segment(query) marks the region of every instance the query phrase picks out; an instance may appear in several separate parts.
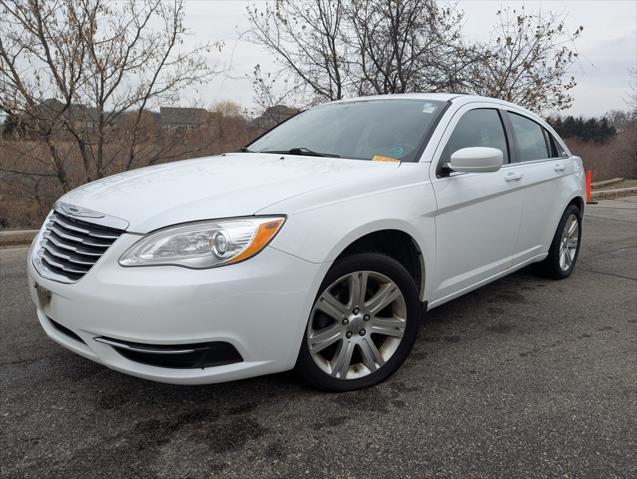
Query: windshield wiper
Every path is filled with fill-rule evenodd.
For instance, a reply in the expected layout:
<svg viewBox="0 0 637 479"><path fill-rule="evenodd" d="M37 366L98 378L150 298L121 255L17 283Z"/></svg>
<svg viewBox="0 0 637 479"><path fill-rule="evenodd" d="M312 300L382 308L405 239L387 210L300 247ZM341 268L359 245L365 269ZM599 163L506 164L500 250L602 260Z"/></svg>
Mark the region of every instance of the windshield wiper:
<svg viewBox="0 0 637 479"><path fill-rule="evenodd" d="M255 153L255 152L251 150L246 147L243 147L238 150L239 152L248 153Z"/></svg>
<svg viewBox="0 0 637 479"><path fill-rule="evenodd" d="M336 158L340 158L341 156L336 154L315 152L305 147L296 147L288 150L263 151L260 153L281 154L302 155L306 156L327 157Z"/></svg>

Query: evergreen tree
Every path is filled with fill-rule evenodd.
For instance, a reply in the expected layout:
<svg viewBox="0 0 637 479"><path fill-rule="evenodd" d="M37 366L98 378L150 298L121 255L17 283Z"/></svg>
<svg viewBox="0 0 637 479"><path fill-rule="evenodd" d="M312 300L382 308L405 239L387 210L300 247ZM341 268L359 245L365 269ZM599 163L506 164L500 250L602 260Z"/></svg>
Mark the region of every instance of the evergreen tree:
<svg viewBox="0 0 637 479"><path fill-rule="evenodd" d="M616 128L611 123L607 117L603 117L600 119L594 118L585 119L581 116L576 118L570 115L563 119L560 117L553 118L551 117L547 118L547 123L549 123L562 138L575 138L581 141L603 143L607 142L617 134Z"/></svg>
<svg viewBox="0 0 637 479"><path fill-rule="evenodd" d="M616 129L612 126L610 124L607 118L603 117L600 122L599 129L598 142L603 143L607 142L608 140L616 135Z"/></svg>

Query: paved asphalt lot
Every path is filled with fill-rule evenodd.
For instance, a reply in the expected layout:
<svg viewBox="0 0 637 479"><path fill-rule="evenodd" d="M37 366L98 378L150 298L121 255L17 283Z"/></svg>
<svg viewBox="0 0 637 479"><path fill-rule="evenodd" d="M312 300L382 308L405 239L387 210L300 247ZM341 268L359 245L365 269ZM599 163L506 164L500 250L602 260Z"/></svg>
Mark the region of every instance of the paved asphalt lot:
<svg viewBox="0 0 637 479"><path fill-rule="evenodd" d="M320 393L301 386L289 373L219 385L185 387L157 384L116 373L73 354L47 339L38 325L25 287L25 249L1 250L0 389L0 477L450 477L637 477L637 196L587 209L583 247L576 270L569 280L554 283L524 270L428 313L412 355L396 375L376 388L340 395Z"/></svg>

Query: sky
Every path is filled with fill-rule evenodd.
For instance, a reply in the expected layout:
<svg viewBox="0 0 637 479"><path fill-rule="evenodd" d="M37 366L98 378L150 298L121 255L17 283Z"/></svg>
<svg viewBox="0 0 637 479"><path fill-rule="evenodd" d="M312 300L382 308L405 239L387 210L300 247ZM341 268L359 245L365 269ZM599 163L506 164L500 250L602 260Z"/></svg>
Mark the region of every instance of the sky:
<svg viewBox="0 0 637 479"><path fill-rule="evenodd" d="M463 28L466 36L474 40L488 40L490 27L495 24L497 10L507 6L518 8L524 5L527 12L548 11L566 15L566 24L570 32L581 26L585 27L583 33L576 45L580 60L571 70L578 84L573 91L574 103L565 113L588 116L599 116L612 109L627 109L625 100L629 93L629 86L631 81L630 70L637 68L637 0L505 1L480 0L460 0L457 6L465 12ZM184 92L181 102L208 106L218 101L231 99L250 109L254 107L252 86L250 78L255 64L261 64L264 70L274 70L274 57L252 44L242 39L242 35L249 27L245 9L249 5L265 6L265 0L186 0L185 25L192 35L186 40L186 46L222 40L225 44L223 51L210 58L209 62L223 68L226 72L213 80L210 84Z"/></svg>

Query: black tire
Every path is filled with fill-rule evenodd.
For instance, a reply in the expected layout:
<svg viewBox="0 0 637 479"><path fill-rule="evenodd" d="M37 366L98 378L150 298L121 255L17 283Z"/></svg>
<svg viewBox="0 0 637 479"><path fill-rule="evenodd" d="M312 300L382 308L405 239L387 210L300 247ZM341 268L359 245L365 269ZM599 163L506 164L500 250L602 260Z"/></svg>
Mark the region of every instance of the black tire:
<svg viewBox="0 0 637 479"><path fill-rule="evenodd" d="M341 392L366 388L381 382L398 370L409 354L417 336L419 326L420 306L418 291L414 280L405 268L396 260L380 253L359 253L340 259L330 268L319 289L315 302L315 307L323 293L341 279L356 272L369 272L370 278L376 273L390 279L394 286L397 286L405 303L400 303L405 312L403 337L394 341L393 353L379 368L372 372L368 369L365 376L350 379L334 377L317 365L310 352L309 341L310 327L315 320L314 307L305 330L295 370L302 380L312 387L328 391ZM351 341L339 335L338 348ZM360 319L352 316L351 326L357 329ZM330 319L333 328L341 327L338 320ZM362 346L351 346L353 350L358 350L362 359ZM371 325L367 343L378 336L373 336ZM367 324L372 325L378 319L374 316ZM380 340L384 341L391 338L380 335ZM367 286L365 294L373 296L367 289L373 286ZM354 335L352 341L363 340ZM382 322L380 310L378 320ZM362 301L367 305L370 299ZM356 365L352 365L353 370L356 371Z"/></svg>
<svg viewBox="0 0 637 479"><path fill-rule="evenodd" d="M577 259L579 253L582 235L582 222L581 213L578 207L574 205L569 205L564 212L561 218L551 244L548 255L543 261L538 264L538 270L543 276L554 279L564 279L568 277L574 269ZM565 270L560 263L560 256L562 244L562 235L567 222L571 216L575 216L578 230L577 245L573 259Z"/></svg>

